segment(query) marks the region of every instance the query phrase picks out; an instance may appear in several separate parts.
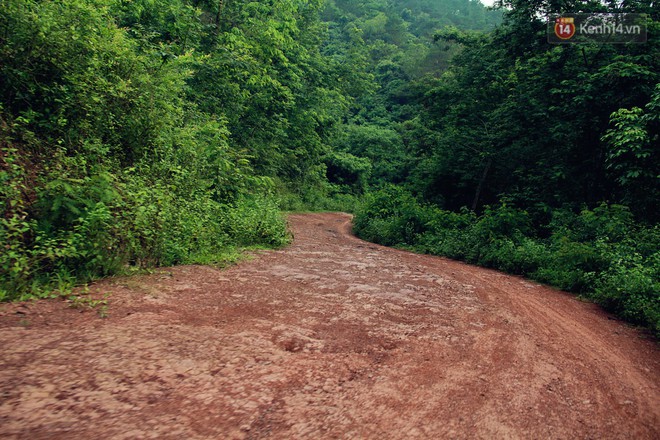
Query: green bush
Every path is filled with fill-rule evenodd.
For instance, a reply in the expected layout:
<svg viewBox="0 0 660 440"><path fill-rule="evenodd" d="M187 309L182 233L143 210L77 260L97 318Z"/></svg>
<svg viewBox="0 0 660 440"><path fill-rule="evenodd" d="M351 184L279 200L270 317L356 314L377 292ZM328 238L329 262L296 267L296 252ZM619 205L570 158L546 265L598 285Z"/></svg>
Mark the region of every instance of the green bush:
<svg viewBox="0 0 660 440"><path fill-rule="evenodd" d="M503 238L493 242L485 248L478 263L483 266L496 268L509 273L530 276L536 275L538 270L549 259L549 253L546 247L541 243L533 239L526 237L517 237L516 240L508 238Z"/></svg>
<svg viewBox="0 0 660 440"><path fill-rule="evenodd" d="M569 240L562 241L548 245L549 255L545 262L533 276L538 280L571 292L583 293L593 289L593 274L598 273L606 269L609 263L607 256L603 254L595 243L587 243L573 242Z"/></svg>
<svg viewBox="0 0 660 440"><path fill-rule="evenodd" d="M609 255L611 262L609 268L601 273L595 281L595 289L588 296L607 310L616 314L631 322L649 327L660 336L660 250L660 229L656 226L652 228L643 228L633 233L625 240L615 246L610 246Z"/></svg>
<svg viewBox="0 0 660 440"><path fill-rule="evenodd" d="M363 194L367 188L368 181L372 167L371 162L367 159L354 156L349 153L338 151L333 151L327 155L324 161L326 165L326 175L329 182L337 185L341 185L353 194Z"/></svg>
<svg viewBox="0 0 660 440"><path fill-rule="evenodd" d="M3 215L0 219L0 237L5 249L0 255L0 301L48 295L50 291L68 287L76 283L121 272L130 267L148 267L187 263L219 263L233 253L235 248L260 245L272 247L286 244L289 239L285 221L275 201L262 197L244 196L228 204L215 201L201 186L192 196L179 195L169 186L157 181L147 185L144 175L128 173L120 179L102 175L83 179L53 180L39 189L37 203L33 204L38 219L32 219L24 206L25 202L19 189L25 174L19 167L11 167L11 173L4 171L10 159L5 155L2 174ZM108 196L105 200L99 194Z"/></svg>
<svg viewBox="0 0 660 440"><path fill-rule="evenodd" d="M388 186L383 189L368 195L363 206L357 211L354 223L354 229L357 234L365 239L386 245L402 245L413 246L417 245L420 238L429 228L428 224L431 219L430 210L422 206L406 191L396 186Z"/></svg>
<svg viewBox="0 0 660 440"><path fill-rule="evenodd" d="M230 208L223 227L227 231L234 242L241 246L266 245L276 247L286 244L289 239L286 227L286 222L281 213L277 204L273 200L262 197L253 196L240 199L234 206Z"/></svg>

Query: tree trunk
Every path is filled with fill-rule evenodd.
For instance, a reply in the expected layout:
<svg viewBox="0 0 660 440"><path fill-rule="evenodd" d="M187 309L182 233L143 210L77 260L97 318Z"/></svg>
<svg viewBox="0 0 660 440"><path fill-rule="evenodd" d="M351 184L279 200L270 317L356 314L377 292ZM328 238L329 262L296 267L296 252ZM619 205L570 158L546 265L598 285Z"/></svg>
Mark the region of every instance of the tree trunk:
<svg viewBox="0 0 660 440"><path fill-rule="evenodd" d="M224 0L219 0L218 3L218 8L216 16L216 35L219 35L220 31L220 23L222 12L224 5Z"/></svg>
<svg viewBox="0 0 660 440"><path fill-rule="evenodd" d="M474 199L471 207L472 211L476 211L482 190L487 177L492 165L493 159L489 157L475 193Z"/></svg>

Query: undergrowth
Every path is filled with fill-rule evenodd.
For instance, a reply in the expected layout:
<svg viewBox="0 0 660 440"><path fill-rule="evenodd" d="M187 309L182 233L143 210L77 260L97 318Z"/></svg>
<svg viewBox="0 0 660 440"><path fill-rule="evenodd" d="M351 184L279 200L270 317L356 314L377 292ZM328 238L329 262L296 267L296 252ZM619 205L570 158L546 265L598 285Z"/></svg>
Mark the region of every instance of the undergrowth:
<svg viewBox="0 0 660 440"><path fill-rule="evenodd" d="M214 200L211 192L199 190L192 197L177 193L177 188L154 179L151 183L133 173L114 173L107 171L85 174L71 165L52 170L35 181L24 162L25 155L5 143L0 157L0 241L3 247L0 257L0 301L50 297L54 292L67 293L76 285L106 276L130 273L137 269L180 264L205 264L222 265L238 259L239 249L253 246L276 247L286 244L289 239L285 221L272 197L244 195L222 202ZM182 186L181 191L190 190Z"/></svg>

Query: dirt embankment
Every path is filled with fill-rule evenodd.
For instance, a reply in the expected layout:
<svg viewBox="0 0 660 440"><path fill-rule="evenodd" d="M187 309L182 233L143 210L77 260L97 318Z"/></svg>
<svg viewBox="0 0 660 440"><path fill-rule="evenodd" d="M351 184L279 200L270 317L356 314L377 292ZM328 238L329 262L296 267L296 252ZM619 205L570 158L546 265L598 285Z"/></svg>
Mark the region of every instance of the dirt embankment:
<svg viewBox="0 0 660 440"><path fill-rule="evenodd" d="M416 255L363 242L350 235L350 217L343 214L292 215L295 242L287 249L265 253L225 271L204 267L178 267L147 276L108 280L91 287L99 295L110 292L108 318L100 319L95 311L79 312L60 300L0 306L0 439L247 439L251 438L460 439L660 439L660 358L657 345L636 331L568 295L525 280L439 258Z"/></svg>

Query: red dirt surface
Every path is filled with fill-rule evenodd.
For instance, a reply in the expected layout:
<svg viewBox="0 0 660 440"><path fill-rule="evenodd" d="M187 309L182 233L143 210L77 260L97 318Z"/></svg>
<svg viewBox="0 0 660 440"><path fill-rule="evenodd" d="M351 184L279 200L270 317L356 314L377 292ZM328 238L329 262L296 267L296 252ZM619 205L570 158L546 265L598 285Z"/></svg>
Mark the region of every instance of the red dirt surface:
<svg viewBox="0 0 660 440"><path fill-rule="evenodd" d="M365 243L350 235L350 216L343 214L291 215L290 221L296 240L287 249L262 253L227 270L190 266L167 269L153 275L105 280L91 287L94 297L109 293L108 317L102 320L96 310L75 310L62 300L0 305L0 437L4 439L346 439L660 439L660 359L657 343L597 309L566 294L518 278L440 258L413 254Z"/></svg>

